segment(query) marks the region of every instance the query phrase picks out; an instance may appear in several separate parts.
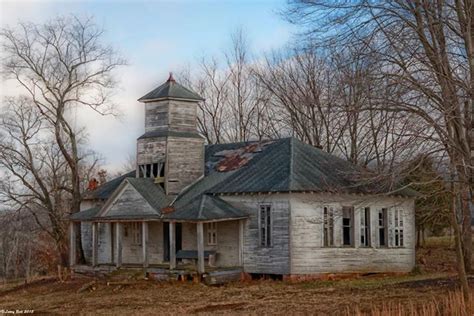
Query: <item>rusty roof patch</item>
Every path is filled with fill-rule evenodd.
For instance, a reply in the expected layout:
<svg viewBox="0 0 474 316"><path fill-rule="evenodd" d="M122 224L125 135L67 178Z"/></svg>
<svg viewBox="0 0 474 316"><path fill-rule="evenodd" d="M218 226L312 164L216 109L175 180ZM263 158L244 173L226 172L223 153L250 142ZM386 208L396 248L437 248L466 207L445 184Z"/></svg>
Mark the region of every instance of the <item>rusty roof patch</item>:
<svg viewBox="0 0 474 316"><path fill-rule="evenodd" d="M274 142L272 141L267 141L263 142L255 142L239 148L230 150L223 150L214 154L214 156L219 157L224 157L216 164L215 169L220 172L225 172L235 170L240 168L245 165L258 153L262 152L264 147Z"/></svg>

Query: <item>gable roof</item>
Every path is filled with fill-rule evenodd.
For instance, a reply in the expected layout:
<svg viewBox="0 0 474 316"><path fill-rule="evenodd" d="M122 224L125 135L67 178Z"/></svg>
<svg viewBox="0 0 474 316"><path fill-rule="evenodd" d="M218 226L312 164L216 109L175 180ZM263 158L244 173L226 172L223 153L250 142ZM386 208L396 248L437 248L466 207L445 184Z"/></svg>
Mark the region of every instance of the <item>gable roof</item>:
<svg viewBox="0 0 474 316"><path fill-rule="evenodd" d="M150 92L138 99L138 101L143 102L147 102L168 99L178 99L199 101L203 101L203 98L193 91L187 88L176 82L170 73L170 78L164 83Z"/></svg>
<svg viewBox="0 0 474 316"><path fill-rule="evenodd" d="M123 181L124 179L129 178L135 177L136 172L135 170L127 173L111 180L101 185L96 189L92 191L89 191L84 194L84 200L104 200L108 199L117 188Z"/></svg>
<svg viewBox="0 0 474 316"><path fill-rule="evenodd" d="M112 220L113 219L119 220L126 219L157 219L161 218L161 209L170 203L169 197L166 196L162 188L154 183L153 179L147 178L126 178L115 191L108 201L94 217L94 219ZM128 188L133 190L130 194L136 193L139 200L145 201L147 207L130 207L130 196L123 200L122 197Z"/></svg>

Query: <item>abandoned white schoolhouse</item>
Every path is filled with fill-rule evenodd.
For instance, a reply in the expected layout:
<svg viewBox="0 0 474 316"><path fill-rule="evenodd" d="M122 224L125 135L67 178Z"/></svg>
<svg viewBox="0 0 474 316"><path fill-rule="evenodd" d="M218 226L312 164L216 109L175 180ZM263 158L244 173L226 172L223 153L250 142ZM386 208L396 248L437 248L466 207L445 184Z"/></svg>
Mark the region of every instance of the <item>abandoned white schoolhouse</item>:
<svg viewBox="0 0 474 316"><path fill-rule="evenodd" d="M70 253L72 266L78 268L75 239L80 228L85 258L89 267L113 269L135 267L152 272L177 273L187 270L203 275L219 271L235 271L245 274L291 276L319 275L343 273L409 272L415 266L415 235L414 192L409 190L384 190L382 185L373 180L367 181L360 176L361 168L294 138L207 145L197 130L198 103L203 100L199 95L179 84L171 76L166 82L138 100L145 106L145 133L137 139L137 170L88 191L81 207L82 211L71 216L70 235Z"/></svg>

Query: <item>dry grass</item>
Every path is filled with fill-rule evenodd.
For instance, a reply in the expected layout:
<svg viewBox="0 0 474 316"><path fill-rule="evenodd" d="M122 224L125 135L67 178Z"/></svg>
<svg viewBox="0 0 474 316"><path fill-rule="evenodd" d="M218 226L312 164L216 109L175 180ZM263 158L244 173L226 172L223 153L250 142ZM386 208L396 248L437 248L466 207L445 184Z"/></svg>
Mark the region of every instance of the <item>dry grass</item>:
<svg viewBox="0 0 474 316"><path fill-rule="evenodd" d="M451 261L442 262L450 256L452 250L439 243L421 251L421 255L426 255L431 248L427 263L422 268L423 273L403 276L371 276L357 279L336 281L311 281L296 283L266 280L234 283L218 287L213 287L192 283L170 283L145 280L137 280L127 285L108 284L106 280L97 280L96 284L86 291L79 293L78 290L92 279L86 278L78 278L64 282L48 279L17 287L0 289L0 310L31 309L37 313L99 315L134 314L146 315L193 314L237 314L248 315L263 314L267 315L302 314L331 315L467 315L458 288Z"/></svg>

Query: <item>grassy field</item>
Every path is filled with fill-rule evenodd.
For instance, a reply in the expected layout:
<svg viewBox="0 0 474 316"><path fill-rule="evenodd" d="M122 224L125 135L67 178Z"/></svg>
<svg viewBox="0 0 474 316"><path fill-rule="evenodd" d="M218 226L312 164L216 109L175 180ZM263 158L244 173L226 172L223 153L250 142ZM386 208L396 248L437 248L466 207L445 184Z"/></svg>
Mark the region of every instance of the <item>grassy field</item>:
<svg viewBox="0 0 474 316"><path fill-rule="evenodd" d="M419 308L429 305L441 312L442 302L458 288L454 273L454 251L442 243L433 243L418 252L419 260L426 263L421 265L419 273L395 277L370 276L357 279L334 281L316 281L296 283L266 280L233 283L218 287L214 287L191 283L167 283L143 280L137 280L125 285L121 284L108 284L106 280L97 280L95 285L87 291L79 292L80 288L92 280L88 278L79 278L61 283L52 278L37 281L31 284L0 289L0 310L33 310L37 313L58 314L143 314L148 315L209 313L230 314L340 314L354 314L358 311L367 312L388 307ZM474 287L474 277L471 281Z"/></svg>

